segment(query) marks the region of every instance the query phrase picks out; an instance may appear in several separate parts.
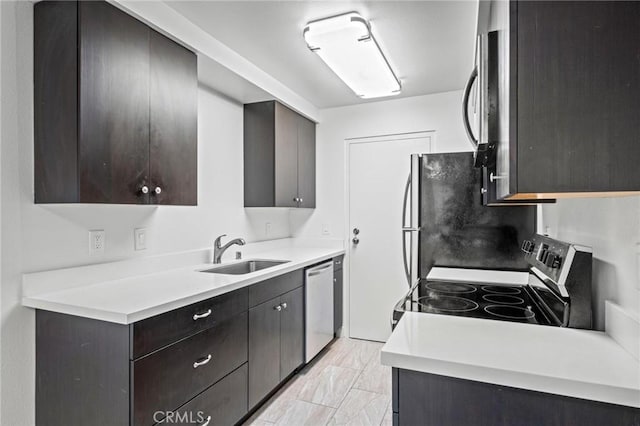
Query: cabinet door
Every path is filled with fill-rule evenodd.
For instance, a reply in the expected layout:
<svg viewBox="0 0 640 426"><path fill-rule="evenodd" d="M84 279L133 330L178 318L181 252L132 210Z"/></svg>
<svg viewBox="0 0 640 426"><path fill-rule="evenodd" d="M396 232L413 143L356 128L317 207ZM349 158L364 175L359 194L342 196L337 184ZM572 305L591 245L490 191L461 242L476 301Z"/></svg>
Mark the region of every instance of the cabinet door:
<svg viewBox="0 0 640 426"><path fill-rule="evenodd" d="M342 327L343 321L343 270L339 269L334 271L334 334Z"/></svg>
<svg viewBox="0 0 640 426"><path fill-rule="evenodd" d="M311 208L315 208L315 177L316 173L315 166L316 127L315 123L299 115L298 120L298 197L300 198L299 207Z"/></svg>
<svg viewBox="0 0 640 426"><path fill-rule="evenodd" d="M280 383L280 313L277 308L280 304L280 298L277 297L254 307L249 310L249 399L249 408L253 408L260 401L273 389Z"/></svg>
<svg viewBox="0 0 640 426"><path fill-rule="evenodd" d="M150 106L150 175L151 203L156 204L185 205L197 205L197 59L195 54L160 34L150 30Z"/></svg>
<svg viewBox="0 0 640 426"><path fill-rule="evenodd" d="M148 196L140 193L140 186L148 184L149 160L149 28L139 21L105 2L79 2L80 41L79 104L80 121L78 154L79 158L79 201L89 203L106 203L131 204L148 202Z"/></svg>
<svg viewBox="0 0 640 426"><path fill-rule="evenodd" d="M280 301L283 308L281 312L280 339L280 379L283 380L304 362L304 302L303 287L300 287L281 296Z"/></svg>
<svg viewBox="0 0 640 426"><path fill-rule="evenodd" d="M640 2L587 1L583 2L548 2L532 1L511 3L517 10L517 151L511 154L511 158L517 158L517 193L531 193L637 191L640 186L640 145L637 138L640 133L640 62L637 57L640 43Z"/></svg>
<svg viewBox="0 0 640 426"><path fill-rule="evenodd" d="M276 102L275 113L275 207L297 207L298 191L298 129L297 131L299 117L295 112Z"/></svg>

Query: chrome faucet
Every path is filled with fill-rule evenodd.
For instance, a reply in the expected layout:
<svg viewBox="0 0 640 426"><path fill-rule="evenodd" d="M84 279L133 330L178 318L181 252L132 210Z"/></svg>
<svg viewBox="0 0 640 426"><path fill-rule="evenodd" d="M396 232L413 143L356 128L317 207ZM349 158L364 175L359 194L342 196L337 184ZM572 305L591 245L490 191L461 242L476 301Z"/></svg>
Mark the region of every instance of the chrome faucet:
<svg viewBox="0 0 640 426"><path fill-rule="evenodd" d="M217 264L221 263L221 258L224 252L231 246L235 244L242 246L246 244L245 240L241 238L237 238L230 241L223 246L221 246L221 239L227 235L223 234L215 239L214 245L213 264Z"/></svg>

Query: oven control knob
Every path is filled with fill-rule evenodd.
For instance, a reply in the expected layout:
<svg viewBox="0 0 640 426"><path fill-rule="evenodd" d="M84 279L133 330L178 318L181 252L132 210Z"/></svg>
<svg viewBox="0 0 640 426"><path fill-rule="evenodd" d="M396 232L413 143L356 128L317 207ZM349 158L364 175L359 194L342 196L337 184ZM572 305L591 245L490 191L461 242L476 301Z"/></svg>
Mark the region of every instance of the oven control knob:
<svg viewBox="0 0 640 426"><path fill-rule="evenodd" d="M544 248L542 248L538 256L538 259L541 263L546 265L546 264L548 257L551 254Z"/></svg>
<svg viewBox="0 0 640 426"><path fill-rule="evenodd" d="M522 251L528 254L532 253L534 249L535 245L532 241L528 240L524 240L521 247Z"/></svg>
<svg viewBox="0 0 640 426"><path fill-rule="evenodd" d="M554 269L559 267L561 262L561 260L560 256L553 254L549 254L545 260L545 262L544 262L547 267L554 268Z"/></svg>

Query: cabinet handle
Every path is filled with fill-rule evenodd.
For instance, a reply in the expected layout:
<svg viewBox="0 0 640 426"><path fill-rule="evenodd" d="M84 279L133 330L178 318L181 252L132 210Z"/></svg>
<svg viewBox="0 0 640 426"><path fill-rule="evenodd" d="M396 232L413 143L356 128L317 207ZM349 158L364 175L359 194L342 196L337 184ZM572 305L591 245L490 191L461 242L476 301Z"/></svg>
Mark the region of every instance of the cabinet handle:
<svg viewBox="0 0 640 426"><path fill-rule="evenodd" d="M280 305L278 305L274 307L275 310L280 311L282 310L282 306Z"/></svg>
<svg viewBox="0 0 640 426"><path fill-rule="evenodd" d="M149 192L149 188L145 185L140 188L140 192L143 194L147 194Z"/></svg>
<svg viewBox="0 0 640 426"><path fill-rule="evenodd" d="M336 283L337 281L336 277L335 279L334 277L333 282Z"/></svg>
<svg viewBox="0 0 640 426"><path fill-rule="evenodd" d="M209 355L205 358L200 359L202 360L198 360L193 363L193 367L194 369L199 367L205 365L211 361L212 357L212 355L211 354L207 354Z"/></svg>
<svg viewBox="0 0 640 426"><path fill-rule="evenodd" d="M300 200L300 199L296 197L294 198L293 199L294 202L299 202Z"/></svg>
<svg viewBox="0 0 640 426"><path fill-rule="evenodd" d="M205 421L201 426L208 426L212 418L211 416L208 416Z"/></svg>
<svg viewBox="0 0 640 426"><path fill-rule="evenodd" d="M158 194L159 195L162 191L161 187L156 187L154 190L155 194Z"/></svg>
<svg viewBox="0 0 640 426"><path fill-rule="evenodd" d="M301 198L298 199L300 203L303 203L303 199Z"/></svg>
<svg viewBox="0 0 640 426"><path fill-rule="evenodd" d="M490 175L490 182L494 182L496 180L504 179L507 177L505 176L496 175L492 172Z"/></svg>
<svg viewBox="0 0 640 426"><path fill-rule="evenodd" d="M208 309L207 311L201 314L194 314L193 316L193 320L195 321L199 319L205 318L211 315L212 311L212 309Z"/></svg>
<svg viewBox="0 0 640 426"><path fill-rule="evenodd" d="M283 305L281 305L283 309L287 309L287 303L285 302L283 303L281 304Z"/></svg>
<svg viewBox="0 0 640 426"><path fill-rule="evenodd" d="M340 265L342 263L340 262L342 261L339 260L335 261L336 266L337 265Z"/></svg>

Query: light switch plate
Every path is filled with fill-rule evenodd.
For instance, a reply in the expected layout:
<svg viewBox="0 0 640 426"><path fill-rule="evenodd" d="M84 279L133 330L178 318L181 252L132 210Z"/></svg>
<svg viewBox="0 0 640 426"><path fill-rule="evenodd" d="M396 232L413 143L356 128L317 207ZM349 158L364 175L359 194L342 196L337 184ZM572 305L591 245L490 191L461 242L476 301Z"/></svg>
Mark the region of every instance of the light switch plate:
<svg viewBox="0 0 640 426"><path fill-rule="evenodd" d="M134 230L134 247L135 251L146 250L147 246L146 235L146 228L137 228L135 229Z"/></svg>
<svg viewBox="0 0 640 426"><path fill-rule="evenodd" d="M104 254L105 248L105 230L89 230L89 251L90 255L99 255Z"/></svg>

